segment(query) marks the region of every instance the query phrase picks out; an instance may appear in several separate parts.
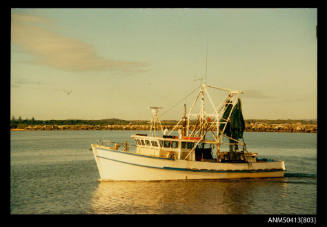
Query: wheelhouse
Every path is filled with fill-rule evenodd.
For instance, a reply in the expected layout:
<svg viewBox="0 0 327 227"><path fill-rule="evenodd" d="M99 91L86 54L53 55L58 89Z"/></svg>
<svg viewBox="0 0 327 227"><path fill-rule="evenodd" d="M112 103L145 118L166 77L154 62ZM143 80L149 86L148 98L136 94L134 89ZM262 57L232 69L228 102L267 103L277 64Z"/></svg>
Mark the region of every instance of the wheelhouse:
<svg viewBox="0 0 327 227"><path fill-rule="evenodd" d="M149 155L157 157L186 160L199 161L204 159L209 160L213 159L212 157L213 145L203 143L199 143L196 148L194 152L190 153L196 144L199 142L200 138L187 138L189 137L179 138L175 136L151 137L144 134L138 134L132 136L136 144L136 153L145 155Z"/></svg>

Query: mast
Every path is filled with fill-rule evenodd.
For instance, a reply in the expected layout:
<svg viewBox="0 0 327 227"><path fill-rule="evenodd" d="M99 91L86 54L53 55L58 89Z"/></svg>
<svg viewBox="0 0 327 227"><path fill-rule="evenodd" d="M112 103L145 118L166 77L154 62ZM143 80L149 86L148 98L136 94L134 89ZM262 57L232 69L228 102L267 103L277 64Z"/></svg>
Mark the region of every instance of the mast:
<svg viewBox="0 0 327 227"><path fill-rule="evenodd" d="M199 137L200 139L194 146L193 148L185 158L185 159L194 151L196 146L200 143L207 143L216 144L217 152L217 161L220 162L220 157L222 140L226 129L227 124L231 122L232 113L238 103L239 97L242 91L216 87L204 84L201 79L201 83L199 91L186 117L186 106L184 103L184 116L179 122L183 121L183 133L186 125L186 129L184 135L192 137ZM220 106L216 106L213 101L206 87L214 88L227 93L225 99ZM205 98L208 98L208 102L211 106L213 110L213 113L209 113L205 111L206 103ZM210 131L213 135L214 141L206 141L205 138ZM197 123L191 127L190 122L192 118L197 118ZM200 108L198 113L191 113L196 105ZM242 144L238 139L233 139L235 145ZM227 105L229 110L227 113Z"/></svg>
<svg viewBox="0 0 327 227"><path fill-rule="evenodd" d="M200 135L202 136L204 135L204 131L205 115L204 117L205 113L204 111L205 105L205 98L204 94L205 90L205 84L202 83L201 86L201 92L200 90L201 96L201 104L200 121Z"/></svg>
<svg viewBox="0 0 327 227"><path fill-rule="evenodd" d="M184 104L184 114L182 122L182 128L183 126L182 131L182 135L183 137L186 136L186 118L187 120L186 115L186 104Z"/></svg>

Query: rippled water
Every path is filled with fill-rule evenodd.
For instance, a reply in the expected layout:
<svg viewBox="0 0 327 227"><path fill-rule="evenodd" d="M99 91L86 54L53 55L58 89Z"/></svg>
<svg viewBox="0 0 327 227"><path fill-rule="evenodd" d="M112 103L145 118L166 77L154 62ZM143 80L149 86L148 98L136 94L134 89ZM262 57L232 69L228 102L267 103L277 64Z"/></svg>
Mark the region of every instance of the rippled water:
<svg viewBox="0 0 327 227"><path fill-rule="evenodd" d="M261 133L251 132L245 133L245 141L250 152L257 152L263 157L285 160L287 171L284 178L267 179L184 181L132 182L98 182L99 174L89 145L99 139L106 139L116 141L131 141L129 137L137 131L12 131L11 136L11 144L10 209L12 214L316 214L317 182L317 151L316 134L286 133Z"/></svg>

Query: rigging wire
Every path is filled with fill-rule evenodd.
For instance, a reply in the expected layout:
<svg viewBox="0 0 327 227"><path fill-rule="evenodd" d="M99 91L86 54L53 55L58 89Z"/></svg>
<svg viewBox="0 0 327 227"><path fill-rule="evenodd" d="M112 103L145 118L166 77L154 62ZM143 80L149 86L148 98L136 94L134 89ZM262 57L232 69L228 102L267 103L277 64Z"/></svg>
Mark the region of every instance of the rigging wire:
<svg viewBox="0 0 327 227"><path fill-rule="evenodd" d="M184 97L176 102L175 104L171 106L171 107L161 114L161 116L162 116L169 112L170 111L179 104L187 98L196 90L200 87L198 86L195 88L189 93Z"/></svg>

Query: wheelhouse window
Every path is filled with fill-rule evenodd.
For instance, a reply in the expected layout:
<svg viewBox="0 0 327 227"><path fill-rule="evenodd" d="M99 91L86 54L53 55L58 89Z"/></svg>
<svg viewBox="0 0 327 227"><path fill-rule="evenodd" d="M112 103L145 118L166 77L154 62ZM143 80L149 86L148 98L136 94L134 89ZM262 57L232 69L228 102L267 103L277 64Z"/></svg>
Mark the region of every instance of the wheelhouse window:
<svg viewBox="0 0 327 227"><path fill-rule="evenodd" d="M158 145L157 141L151 141L152 146L158 147Z"/></svg>
<svg viewBox="0 0 327 227"><path fill-rule="evenodd" d="M142 145L144 146L145 145L144 140L140 140Z"/></svg>
<svg viewBox="0 0 327 227"><path fill-rule="evenodd" d="M171 145L171 141L164 141L164 147L169 148Z"/></svg>
<svg viewBox="0 0 327 227"><path fill-rule="evenodd" d="M183 149L186 149L187 147L187 142L182 142L182 144L181 144Z"/></svg>
<svg viewBox="0 0 327 227"><path fill-rule="evenodd" d="M159 139L160 146L163 147L164 141L160 140Z"/></svg>
<svg viewBox="0 0 327 227"><path fill-rule="evenodd" d="M140 140L137 139L135 140L137 145L141 145L141 144Z"/></svg>
<svg viewBox="0 0 327 227"><path fill-rule="evenodd" d="M178 148L178 142L176 141L172 141L172 148Z"/></svg>
<svg viewBox="0 0 327 227"><path fill-rule="evenodd" d="M192 149L194 145L194 143L192 142L188 142L187 145L187 149Z"/></svg>
<svg viewBox="0 0 327 227"><path fill-rule="evenodd" d="M148 146L150 146L150 141L149 140L145 140L145 144Z"/></svg>

